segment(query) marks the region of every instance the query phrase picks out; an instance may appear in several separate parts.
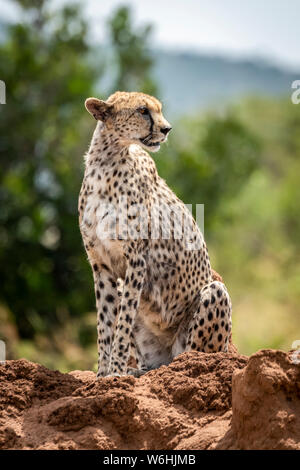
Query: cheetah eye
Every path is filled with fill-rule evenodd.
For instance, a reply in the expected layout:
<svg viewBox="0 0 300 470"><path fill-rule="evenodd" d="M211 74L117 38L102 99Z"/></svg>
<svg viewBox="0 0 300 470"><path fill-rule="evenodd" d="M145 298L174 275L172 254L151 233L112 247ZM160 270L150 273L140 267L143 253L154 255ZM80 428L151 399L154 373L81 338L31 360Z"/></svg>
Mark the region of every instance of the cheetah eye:
<svg viewBox="0 0 300 470"><path fill-rule="evenodd" d="M143 106L138 108L138 112L144 116L149 116L150 114L150 113L147 107Z"/></svg>

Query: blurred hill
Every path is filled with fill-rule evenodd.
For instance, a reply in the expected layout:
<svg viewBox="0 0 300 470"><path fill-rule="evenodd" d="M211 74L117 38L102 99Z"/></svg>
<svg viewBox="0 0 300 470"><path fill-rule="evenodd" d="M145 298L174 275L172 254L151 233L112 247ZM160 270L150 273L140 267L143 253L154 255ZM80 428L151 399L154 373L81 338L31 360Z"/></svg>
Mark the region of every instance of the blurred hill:
<svg viewBox="0 0 300 470"><path fill-rule="evenodd" d="M291 95L291 83L299 77L299 73L294 72L260 59L245 60L190 52L177 52L169 50L148 50L148 54L153 60L151 75L153 82L157 84L158 94L164 105L164 109L173 117L204 111L212 107L219 108L233 102L237 102L246 97L252 96L277 99ZM105 48L94 46L93 55L96 61L103 60L103 54L107 57L105 72L98 84L99 92L112 93L111 83L119 82L115 78L117 68L111 66L110 59L111 54L109 45ZM134 89L125 77L120 88L127 90Z"/></svg>
<svg viewBox="0 0 300 470"><path fill-rule="evenodd" d="M269 97L278 97L290 94L291 83L297 78L297 74L283 69L258 59L252 61L246 60L235 60L219 56L211 56L203 54L189 53L178 53L170 51L157 51L153 52L154 58L153 76L159 87L163 101L170 114L186 114L204 109L210 106L228 103L250 95Z"/></svg>

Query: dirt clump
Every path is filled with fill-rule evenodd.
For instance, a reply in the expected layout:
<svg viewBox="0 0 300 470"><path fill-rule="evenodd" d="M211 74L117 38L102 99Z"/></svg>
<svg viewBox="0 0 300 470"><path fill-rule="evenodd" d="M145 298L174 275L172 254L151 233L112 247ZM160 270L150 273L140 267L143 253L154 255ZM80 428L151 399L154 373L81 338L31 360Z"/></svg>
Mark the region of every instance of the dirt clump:
<svg viewBox="0 0 300 470"><path fill-rule="evenodd" d="M51 370L23 359L10 361L0 365L0 449L212 449L300 449L300 366L292 363L290 356L282 351L263 350L248 358L231 349L230 353L209 354L194 352L180 354L171 364L152 371L137 379L130 376L120 377L106 377L97 380L94 373L87 371L76 371L66 374Z"/></svg>

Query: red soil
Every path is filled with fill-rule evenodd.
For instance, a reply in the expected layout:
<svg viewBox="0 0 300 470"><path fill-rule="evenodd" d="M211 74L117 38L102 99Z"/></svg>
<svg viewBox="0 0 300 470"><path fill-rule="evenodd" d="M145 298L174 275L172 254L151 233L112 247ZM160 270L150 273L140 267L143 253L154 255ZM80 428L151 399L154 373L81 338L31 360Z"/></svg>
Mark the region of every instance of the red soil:
<svg viewBox="0 0 300 470"><path fill-rule="evenodd" d="M248 358L235 352L208 354L194 352L182 354L170 364L136 379L130 376L118 378L109 377L96 380L94 373L77 371L66 374L51 370L23 359L7 362L0 366L0 448L5 449L300 449L300 366L293 364L288 355L282 351L263 350Z"/></svg>

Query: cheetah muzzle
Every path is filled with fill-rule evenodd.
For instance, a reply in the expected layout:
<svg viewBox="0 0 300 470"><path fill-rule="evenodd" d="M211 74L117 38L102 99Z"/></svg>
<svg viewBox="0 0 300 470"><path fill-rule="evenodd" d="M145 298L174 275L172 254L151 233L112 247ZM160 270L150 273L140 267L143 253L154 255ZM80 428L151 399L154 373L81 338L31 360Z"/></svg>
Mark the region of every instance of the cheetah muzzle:
<svg viewBox="0 0 300 470"><path fill-rule="evenodd" d="M172 128L163 115L161 103L155 98L141 93L116 92L105 101L94 98L87 99L85 105L97 123L89 149L85 157L85 172L79 198L79 219L82 238L93 273L97 312L98 352L98 376L131 374L137 377L149 370L171 362L180 352L193 350L207 352L227 351L231 330L231 300L222 279L214 277L203 235L186 207L159 176L154 161L145 150L158 151ZM171 208L183 218L189 231L181 233L173 218L171 223L166 223L162 209ZM126 227L121 222L121 218L126 214ZM169 236L165 237L163 231L169 229Z"/></svg>

